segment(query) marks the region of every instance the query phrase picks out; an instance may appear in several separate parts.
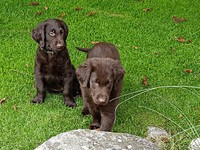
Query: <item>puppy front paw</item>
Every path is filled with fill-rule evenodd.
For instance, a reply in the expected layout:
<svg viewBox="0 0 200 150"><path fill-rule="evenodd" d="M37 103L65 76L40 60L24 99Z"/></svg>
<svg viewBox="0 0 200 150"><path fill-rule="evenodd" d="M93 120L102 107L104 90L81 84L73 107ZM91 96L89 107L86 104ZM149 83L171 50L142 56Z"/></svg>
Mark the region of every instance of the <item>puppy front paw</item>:
<svg viewBox="0 0 200 150"><path fill-rule="evenodd" d="M76 106L76 103L72 101L68 101L70 100L66 101L63 103L67 106L72 108Z"/></svg>
<svg viewBox="0 0 200 150"><path fill-rule="evenodd" d="M30 102L35 103L44 103L44 99L41 99L36 97Z"/></svg>
<svg viewBox="0 0 200 150"><path fill-rule="evenodd" d="M100 125L95 123L91 124L89 128L92 130L99 130L100 129Z"/></svg>

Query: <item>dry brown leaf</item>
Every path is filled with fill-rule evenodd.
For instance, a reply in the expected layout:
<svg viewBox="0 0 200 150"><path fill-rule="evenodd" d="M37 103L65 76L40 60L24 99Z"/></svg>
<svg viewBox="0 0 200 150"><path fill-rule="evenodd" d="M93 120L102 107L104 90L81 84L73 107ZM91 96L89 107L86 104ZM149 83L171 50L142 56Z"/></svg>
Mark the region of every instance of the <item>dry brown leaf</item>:
<svg viewBox="0 0 200 150"><path fill-rule="evenodd" d="M162 136L161 141L165 143L169 143L170 141L168 137L163 137Z"/></svg>
<svg viewBox="0 0 200 150"><path fill-rule="evenodd" d="M79 6L74 10L79 11L82 9L80 6Z"/></svg>
<svg viewBox="0 0 200 150"><path fill-rule="evenodd" d="M187 21L187 19L185 18L178 18L177 16L173 16L172 18L175 23L178 23Z"/></svg>
<svg viewBox="0 0 200 150"><path fill-rule="evenodd" d="M0 100L0 104L4 103L6 101L6 97L4 97L4 98Z"/></svg>
<svg viewBox="0 0 200 150"><path fill-rule="evenodd" d="M150 8L146 8L142 10L145 12L150 12L154 9Z"/></svg>
<svg viewBox="0 0 200 150"><path fill-rule="evenodd" d="M38 6L39 4L39 2L30 2L29 5L34 6Z"/></svg>
<svg viewBox="0 0 200 150"><path fill-rule="evenodd" d="M38 16L42 14L44 12L36 12L35 15Z"/></svg>
<svg viewBox="0 0 200 150"><path fill-rule="evenodd" d="M138 49L138 46L133 46L134 49Z"/></svg>
<svg viewBox="0 0 200 150"><path fill-rule="evenodd" d="M96 14L96 12L90 12L89 11L88 16L92 16Z"/></svg>
<svg viewBox="0 0 200 150"><path fill-rule="evenodd" d="M185 69L185 72L190 73L192 73L192 70L190 69Z"/></svg>
<svg viewBox="0 0 200 150"><path fill-rule="evenodd" d="M61 14L56 18L62 19L65 15L65 13L63 13Z"/></svg>
<svg viewBox="0 0 200 150"><path fill-rule="evenodd" d="M187 41L183 38L185 37L179 37L181 38L176 38L176 40L182 43L186 42Z"/></svg>
<svg viewBox="0 0 200 150"><path fill-rule="evenodd" d="M145 77L143 78L143 82L142 82L144 86L148 86L149 84L148 83L148 79L149 78Z"/></svg>
<svg viewBox="0 0 200 150"><path fill-rule="evenodd" d="M193 41L191 40L185 40L184 37L179 37L181 38L175 37L176 41L183 43L191 43Z"/></svg>
<svg viewBox="0 0 200 150"><path fill-rule="evenodd" d="M17 108L15 104L13 107L14 110L17 110Z"/></svg>
<svg viewBox="0 0 200 150"><path fill-rule="evenodd" d="M95 44L93 45L100 43L98 41L94 42L93 40L91 43L91 44Z"/></svg>

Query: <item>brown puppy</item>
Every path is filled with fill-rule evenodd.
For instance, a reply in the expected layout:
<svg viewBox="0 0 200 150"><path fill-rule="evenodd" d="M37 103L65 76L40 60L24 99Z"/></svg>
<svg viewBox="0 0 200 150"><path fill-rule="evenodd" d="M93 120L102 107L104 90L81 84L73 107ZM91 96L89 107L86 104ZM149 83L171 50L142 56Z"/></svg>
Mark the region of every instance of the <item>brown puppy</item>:
<svg viewBox="0 0 200 150"><path fill-rule="evenodd" d="M79 50L87 52L87 59L77 70L77 77L79 81L81 88L84 103L84 107L82 113L84 115L90 113L92 114L93 120L92 124L90 126L91 129L96 129L100 128L101 131L111 131L113 124L115 120L115 110L119 100L118 95L119 97L122 89L122 80L125 72L120 62L119 54L117 49L114 45L109 43L102 42L95 45L95 46L90 49L82 48L78 48ZM117 100L110 101L115 98Z"/></svg>
<svg viewBox="0 0 200 150"><path fill-rule="evenodd" d="M62 21L57 19L50 19L46 21L39 24L37 28L32 30L32 36L34 40L38 43L38 48L35 61L35 79L37 91L35 98L31 101L34 103L43 103L46 95L46 91L62 92L64 96L64 102L66 106L73 107L77 104L74 101L74 97L80 93L80 88L75 72L75 68L71 63L67 48L66 47L66 41L68 34L68 28L66 24Z"/></svg>

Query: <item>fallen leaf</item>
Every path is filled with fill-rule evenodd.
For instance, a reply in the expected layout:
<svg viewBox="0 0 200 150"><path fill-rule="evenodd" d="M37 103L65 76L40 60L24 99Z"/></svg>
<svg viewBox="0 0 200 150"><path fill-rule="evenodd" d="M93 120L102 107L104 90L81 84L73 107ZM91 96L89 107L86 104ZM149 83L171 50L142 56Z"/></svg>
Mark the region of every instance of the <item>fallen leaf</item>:
<svg viewBox="0 0 200 150"><path fill-rule="evenodd" d="M89 11L88 16L92 16L96 14L96 12L90 12Z"/></svg>
<svg viewBox="0 0 200 150"><path fill-rule="evenodd" d="M59 15L58 18L62 19L65 15L65 13L63 13Z"/></svg>
<svg viewBox="0 0 200 150"><path fill-rule="evenodd" d="M181 38L175 37L175 40L182 43L191 43L193 41L191 40L185 40L184 37L179 37Z"/></svg>
<svg viewBox="0 0 200 150"><path fill-rule="evenodd" d="M165 143L169 143L170 142L168 137L163 137L162 136L161 141Z"/></svg>
<svg viewBox="0 0 200 150"><path fill-rule="evenodd" d="M38 6L39 4L39 2L30 2L29 5L34 6Z"/></svg>
<svg viewBox="0 0 200 150"><path fill-rule="evenodd" d="M40 15L44 12L36 12L35 15L39 16Z"/></svg>
<svg viewBox="0 0 200 150"><path fill-rule="evenodd" d="M179 37L181 38L176 38L176 40L183 43L187 41L183 38L185 37Z"/></svg>
<svg viewBox="0 0 200 150"><path fill-rule="evenodd" d="M17 110L17 108L14 104L13 109L16 110Z"/></svg>
<svg viewBox="0 0 200 150"><path fill-rule="evenodd" d="M148 79L149 78L145 77L143 78L143 82L142 82L144 86L148 86L149 84L148 83Z"/></svg>
<svg viewBox="0 0 200 150"><path fill-rule="evenodd" d="M150 12L154 9L150 8L146 8L142 10L145 12Z"/></svg>
<svg viewBox="0 0 200 150"><path fill-rule="evenodd" d="M190 69L185 69L185 72L190 73L192 73L192 70Z"/></svg>
<svg viewBox="0 0 200 150"><path fill-rule="evenodd" d="M80 6L79 6L74 10L79 11L82 9Z"/></svg>
<svg viewBox="0 0 200 150"><path fill-rule="evenodd" d="M44 9L47 10L49 9L48 6L45 6Z"/></svg>
<svg viewBox="0 0 200 150"><path fill-rule="evenodd" d="M158 55L160 53L158 52L154 52L155 55Z"/></svg>
<svg viewBox="0 0 200 150"><path fill-rule="evenodd" d="M95 43L93 40L91 43L91 44L95 44L94 45L100 42L97 41Z"/></svg>
<svg viewBox="0 0 200 150"><path fill-rule="evenodd" d="M138 49L138 46L133 46L134 49Z"/></svg>
<svg viewBox="0 0 200 150"><path fill-rule="evenodd" d="M178 18L177 16L173 16L172 18L175 23L178 23L187 21L187 19L185 18Z"/></svg>
<svg viewBox="0 0 200 150"><path fill-rule="evenodd" d="M6 101L6 97L4 97L4 98L0 100L0 104L4 103Z"/></svg>

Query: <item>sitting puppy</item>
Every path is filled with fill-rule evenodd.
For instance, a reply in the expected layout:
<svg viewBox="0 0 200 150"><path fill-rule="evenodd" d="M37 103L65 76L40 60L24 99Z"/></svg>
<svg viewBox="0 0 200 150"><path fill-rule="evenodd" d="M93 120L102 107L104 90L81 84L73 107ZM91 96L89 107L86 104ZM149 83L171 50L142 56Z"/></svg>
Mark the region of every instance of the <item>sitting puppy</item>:
<svg viewBox="0 0 200 150"><path fill-rule="evenodd" d="M76 48L82 51L87 52L87 60L77 69L76 74L77 72L77 77L79 81L83 98L84 106L82 113L84 115L91 113L93 118L92 124L90 125L90 129L99 129L99 127L101 131L111 131L113 124L115 120L115 110L118 103L120 94L122 87L122 80L125 72L120 62L120 59L118 51L116 47L110 43L100 42L90 49L84 48ZM111 100L115 98L115 100Z"/></svg>
<svg viewBox="0 0 200 150"><path fill-rule="evenodd" d="M35 62L35 79L37 91L35 98L31 101L34 103L43 103L46 95L46 91L55 92L62 92L64 96L64 102L66 106L73 107L77 104L74 101L74 97L80 94L80 88L75 72L75 68L71 63L67 48L66 47L66 41L68 34L68 28L66 24L62 21L57 19L48 19L48 20L39 24L37 28L32 30L32 36L34 40L38 43L38 47Z"/></svg>

